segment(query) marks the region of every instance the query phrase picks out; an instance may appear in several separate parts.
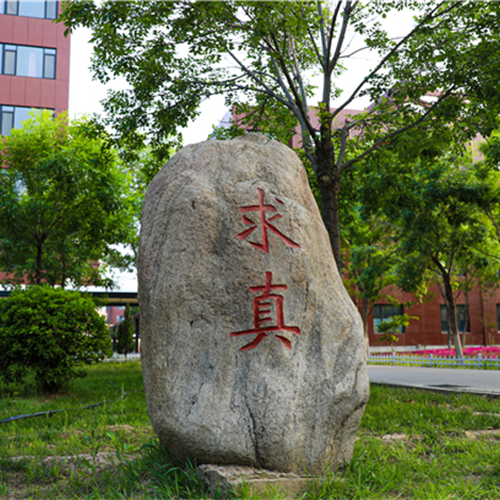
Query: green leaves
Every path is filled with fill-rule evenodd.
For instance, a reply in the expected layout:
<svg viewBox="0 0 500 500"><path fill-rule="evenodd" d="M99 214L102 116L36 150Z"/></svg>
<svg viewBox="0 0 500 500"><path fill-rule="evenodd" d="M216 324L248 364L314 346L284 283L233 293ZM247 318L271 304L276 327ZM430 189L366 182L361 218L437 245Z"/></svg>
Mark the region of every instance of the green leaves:
<svg viewBox="0 0 500 500"><path fill-rule="evenodd" d="M409 2L382 0L363 2L336 0L332 2L255 2L231 0L216 2L118 2L107 0L97 5L89 1L65 2L60 20L69 28L84 26L92 29L95 47L92 68L97 78L106 83L113 78L124 78L128 86L126 90L110 92L104 104L107 115L106 122L120 140L136 146L148 141L151 148L165 158L170 150L182 144L178 132L198 115L201 102L213 95L225 95L226 105L237 111L234 125L263 132L286 143L297 133L301 136L300 144L317 179L321 193L325 223L329 230L336 259L340 263L338 212L339 181L346 171L378 151L407 151L409 163L413 161L411 154L418 148L421 156L435 157L441 148L437 136L447 143L451 134L459 145L481 133L488 134L497 126L500 113L500 85L498 74L500 47L500 8L498 2L452 1L432 2L416 0ZM347 66L343 60L367 57L375 61L368 65L359 81L350 81L343 100L333 110L332 101L342 94L337 80ZM369 95L371 105L362 113L350 112L354 99ZM404 11L414 15L413 21L401 32L398 19L390 17ZM418 130L413 145L397 139L411 130ZM425 152L421 142L430 144Z"/></svg>
<svg viewBox="0 0 500 500"><path fill-rule="evenodd" d="M53 392L58 390L71 378L84 376L84 372L77 369L85 364L92 364L111 354L109 336L104 318L96 311L96 305L92 299L77 292L57 289L45 285L29 287L25 290L17 289L13 290L9 297L0 301L0 349L2 353L0 360L0 373L5 382L21 382L30 371L34 372L37 383L43 392Z"/></svg>
<svg viewBox="0 0 500 500"><path fill-rule="evenodd" d="M126 241L130 231L128 222L132 215L128 213L126 180L118 168L118 157L102 128L85 119L68 124L66 115L53 116L48 112L43 112L26 121L22 129L15 129L0 145L5 168L0 179L0 268L7 272L6 283L39 283L46 282L52 285L110 285L104 273L106 261L114 254L112 245Z"/></svg>
<svg viewBox="0 0 500 500"><path fill-rule="evenodd" d="M129 304L127 304L125 309L124 320L119 324L117 334L117 353L124 354L126 358L128 353L133 352L135 345L133 337L134 333L134 323L133 323Z"/></svg>

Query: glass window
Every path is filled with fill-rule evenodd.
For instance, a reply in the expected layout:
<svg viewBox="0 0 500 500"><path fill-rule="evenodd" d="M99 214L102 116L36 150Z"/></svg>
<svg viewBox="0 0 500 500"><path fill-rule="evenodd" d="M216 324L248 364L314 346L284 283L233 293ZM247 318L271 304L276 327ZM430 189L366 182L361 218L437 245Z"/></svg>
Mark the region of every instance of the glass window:
<svg viewBox="0 0 500 500"><path fill-rule="evenodd" d="M3 73L7 75L15 75L16 63L16 46L9 45L5 45L4 56L4 62Z"/></svg>
<svg viewBox="0 0 500 500"><path fill-rule="evenodd" d="M5 3L5 14L16 15L18 15L18 5L19 5L17 0L7 0Z"/></svg>
<svg viewBox="0 0 500 500"><path fill-rule="evenodd" d="M14 108L5 106L0 108L1 120L0 125L1 131L0 129L1 135L5 136L9 135L13 127Z"/></svg>
<svg viewBox="0 0 500 500"><path fill-rule="evenodd" d="M53 0L47 0L46 5L46 12L45 17L48 19L56 19L57 17L57 1Z"/></svg>
<svg viewBox="0 0 500 500"><path fill-rule="evenodd" d="M21 16L41 18L45 18L45 1L29 0L19 0L19 8L18 15Z"/></svg>
<svg viewBox="0 0 500 500"><path fill-rule="evenodd" d="M58 2L54 0L0 0L0 14L18 15L21 16L52 19L57 19Z"/></svg>
<svg viewBox="0 0 500 500"><path fill-rule="evenodd" d="M4 136L9 135L13 128L22 128L22 122L29 118L30 111L42 111L38 108L18 107L10 106L0 106L0 135Z"/></svg>
<svg viewBox="0 0 500 500"><path fill-rule="evenodd" d="M380 304L378 305L374 305L373 310L373 317L374 331L378 333L378 326L382 321L390 319L391 317L398 316L403 314L403 305L384 305ZM402 326L398 329L402 334L404 330Z"/></svg>
<svg viewBox="0 0 500 500"><path fill-rule="evenodd" d="M30 46L4 45L0 44L0 73L25 77L48 78L54 79L56 67L56 49L43 48Z"/></svg>
<svg viewBox="0 0 500 500"><path fill-rule="evenodd" d="M500 306L498 303L496 306L497 314L497 318L498 330L500 333Z"/></svg>
<svg viewBox="0 0 500 500"><path fill-rule="evenodd" d="M22 122L30 118L29 115L31 108L23 107L16 107L15 109L14 122L14 127L17 128L21 128L22 126Z"/></svg>
<svg viewBox="0 0 500 500"><path fill-rule="evenodd" d="M18 46L17 51L17 62L16 75L21 76L34 77L43 78L43 49L34 47Z"/></svg>
<svg viewBox="0 0 500 500"><path fill-rule="evenodd" d="M55 77L55 59L56 61L55 55L55 51L53 51L54 53L50 53L47 49L45 52L44 59L44 72L43 77L45 78L49 78L54 79Z"/></svg>
<svg viewBox="0 0 500 500"><path fill-rule="evenodd" d="M458 328L459 332L464 332L465 316L465 305L456 305L456 312L457 316ZM441 332L448 332L448 326L447 309L445 305L440 305L441 321ZM467 319L467 327L466 331L470 333L470 316Z"/></svg>

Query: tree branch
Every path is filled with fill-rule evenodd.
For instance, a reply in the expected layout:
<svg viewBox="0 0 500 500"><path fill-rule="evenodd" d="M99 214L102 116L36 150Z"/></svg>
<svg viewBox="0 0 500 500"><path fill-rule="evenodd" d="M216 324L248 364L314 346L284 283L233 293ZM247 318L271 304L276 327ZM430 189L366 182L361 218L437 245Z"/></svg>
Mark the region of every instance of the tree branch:
<svg viewBox="0 0 500 500"><path fill-rule="evenodd" d="M351 102L352 102L362 88L369 80L373 76L377 73L391 56L425 24L435 17L434 14L442 5L446 3L446 0L442 0L437 6L428 13L420 23L416 26L392 48L380 62L362 81L346 101L337 108L332 114L332 119ZM448 8L439 13L439 16L443 15L458 6L462 2L456 2Z"/></svg>
<svg viewBox="0 0 500 500"><path fill-rule="evenodd" d="M341 31L337 43L335 52L331 61L329 61L328 68L329 73L331 73L338 62L341 52L348 26L350 17L358 2L355 2L351 8L351 2L347 0L345 7L342 24ZM329 41L331 46L331 38Z"/></svg>
<svg viewBox="0 0 500 500"><path fill-rule="evenodd" d="M387 134L373 144L372 146L356 157L342 164L342 159L339 154L337 164L337 168L340 173L355 163L359 162L375 150L386 141L415 127L426 119L436 107L448 97L455 88L451 88L445 93L416 120L413 122L405 126Z"/></svg>

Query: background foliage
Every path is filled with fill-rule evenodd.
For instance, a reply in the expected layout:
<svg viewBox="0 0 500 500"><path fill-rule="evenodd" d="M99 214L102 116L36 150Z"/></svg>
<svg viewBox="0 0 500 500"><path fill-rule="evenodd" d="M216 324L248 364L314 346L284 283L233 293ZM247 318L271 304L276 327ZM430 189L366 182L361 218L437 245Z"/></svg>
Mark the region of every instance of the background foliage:
<svg viewBox="0 0 500 500"><path fill-rule="evenodd" d="M130 259L121 255L113 245L129 241L135 231L126 172L120 171L117 156L103 128L85 119L69 123L65 114L54 117L47 111L35 114L19 129L15 129L0 144L3 166L0 182L0 268L8 274L3 282L59 285L64 287L69 284L76 286L89 285L111 286L112 281L106 274L106 264L121 267L129 265Z"/></svg>

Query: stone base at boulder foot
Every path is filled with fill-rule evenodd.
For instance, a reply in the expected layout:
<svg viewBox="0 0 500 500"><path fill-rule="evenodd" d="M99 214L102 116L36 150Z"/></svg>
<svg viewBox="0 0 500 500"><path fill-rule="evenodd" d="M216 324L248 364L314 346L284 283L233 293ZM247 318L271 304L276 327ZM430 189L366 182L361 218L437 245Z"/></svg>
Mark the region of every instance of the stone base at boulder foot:
<svg viewBox="0 0 500 500"><path fill-rule="evenodd" d="M231 491L239 493L243 484L247 486L249 495L261 495L261 498L273 498L279 491L280 495L279 498L288 498L293 499L300 493L307 491L314 481L314 477L299 476L293 473L283 473L261 469L257 469L249 467L232 465L226 466L207 464L198 466L199 471L204 478L209 489L213 493L220 491L222 494L222 499L227 499Z"/></svg>

